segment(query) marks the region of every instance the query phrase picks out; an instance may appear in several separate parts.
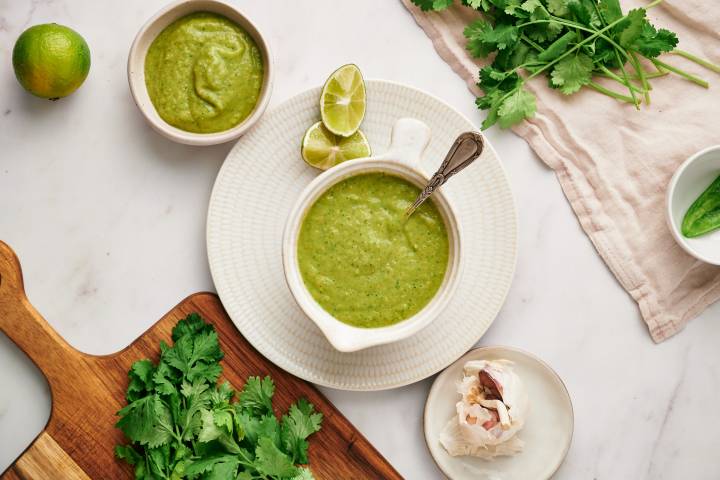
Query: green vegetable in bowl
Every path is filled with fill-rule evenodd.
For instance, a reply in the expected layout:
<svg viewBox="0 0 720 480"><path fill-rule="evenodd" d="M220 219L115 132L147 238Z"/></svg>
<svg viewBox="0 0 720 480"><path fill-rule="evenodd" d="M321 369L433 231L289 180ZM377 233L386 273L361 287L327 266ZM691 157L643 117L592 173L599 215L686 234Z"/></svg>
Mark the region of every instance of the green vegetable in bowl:
<svg viewBox="0 0 720 480"><path fill-rule="evenodd" d="M227 480L273 479L278 480L311 480L313 476L308 468L295 465L307 463L308 437L320 429L322 417L306 399L299 399L279 421L273 412L272 401L275 387L271 378L250 377L234 401L236 393L228 383L215 384L223 369L219 363L223 356L214 327L203 321L199 315L191 314L176 325L172 332L173 346L160 342L161 357L157 365L149 360L140 360L134 363L129 372L129 384L126 395L128 405L118 412L120 419L116 425L132 443L115 447L116 456L135 466L135 476L137 480L184 479Z"/></svg>
<svg viewBox="0 0 720 480"><path fill-rule="evenodd" d="M481 127L485 129L497 123L504 129L533 116L536 109L535 96L523 87L525 82L541 74L548 75L548 85L566 95L570 95L586 87L639 108L641 102L650 103L650 80L672 72L707 89L706 81L658 59L659 54L671 52L720 73L720 67L675 47L678 42L676 34L666 29L658 29L645 18L647 11L664 0L654 0L645 7L631 10L624 15L618 0L460 0L463 5L478 10L484 16L465 27L466 47L474 57L485 58L494 55L493 63L480 69L478 85L485 95L476 99L477 107L489 112ZM452 5L455 0L411 0L424 10L442 10ZM617 83L625 92L615 90L595 82L595 77L605 77ZM655 69L649 72L641 61L643 57Z"/></svg>
<svg viewBox="0 0 720 480"><path fill-rule="evenodd" d="M720 175L714 181L695 201L689 208L684 217L681 228L682 234L686 237L691 238L700 236L711 232L720 229Z"/></svg>

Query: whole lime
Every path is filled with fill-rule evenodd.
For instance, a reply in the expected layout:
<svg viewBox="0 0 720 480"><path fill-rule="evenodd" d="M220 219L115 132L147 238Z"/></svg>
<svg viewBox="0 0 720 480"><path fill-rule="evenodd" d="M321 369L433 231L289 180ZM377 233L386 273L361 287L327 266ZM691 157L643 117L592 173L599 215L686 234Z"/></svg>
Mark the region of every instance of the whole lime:
<svg viewBox="0 0 720 480"><path fill-rule="evenodd" d="M15 74L20 84L31 93L37 96L54 100L71 94L83 83L88 74L91 62L89 48L83 37L68 27L52 23L32 26L23 32L16 41L12 57Z"/></svg>

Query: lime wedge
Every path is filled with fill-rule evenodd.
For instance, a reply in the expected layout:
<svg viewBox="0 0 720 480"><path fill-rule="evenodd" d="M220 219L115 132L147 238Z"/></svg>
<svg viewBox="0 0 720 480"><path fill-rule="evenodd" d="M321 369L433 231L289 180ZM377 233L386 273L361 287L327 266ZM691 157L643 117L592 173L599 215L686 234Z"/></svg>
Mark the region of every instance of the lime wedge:
<svg viewBox="0 0 720 480"><path fill-rule="evenodd" d="M337 135L348 137L357 131L365 115L366 103L366 96L364 80L358 67L352 64L348 64L341 67L331 74L323 88L320 100L320 109L323 123L328 130Z"/></svg>
<svg viewBox="0 0 720 480"><path fill-rule="evenodd" d="M322 122L317 122L308 129L303 138L302 145L302 156L306 163L321 170L326 170L344 161L371 155L371 149L366 137L359 129L349 137L342 137L334 134L327 129Z"/></svg>

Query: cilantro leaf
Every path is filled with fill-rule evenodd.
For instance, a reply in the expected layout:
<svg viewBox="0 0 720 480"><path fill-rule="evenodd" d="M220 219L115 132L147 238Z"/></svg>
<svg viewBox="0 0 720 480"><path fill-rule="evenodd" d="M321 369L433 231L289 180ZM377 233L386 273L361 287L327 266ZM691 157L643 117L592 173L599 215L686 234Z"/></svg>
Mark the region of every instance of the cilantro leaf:
<svg viewBox="0 0 720 480"><path fill-rule="evenodd" d="M470 24L464 29L463 33L467 40L466 49L475 57L485 58L496 49L493 43L485 40L486 36L492 29L490 23L482 19L478 19Z"/></svg>
<svg viewBox="0 0 720 480"><path fill-rule="evenodd" d="M211 471L217 464L221 463L230 462L236 459L235 455L221 453L212 455L196 460L191 461L185 468L185 474L188 476L192 476L202 474Z"/></svg>
<svg viewBox="0 0 720 480"><path fill-rule="evenodd" d="M592 59L583 53L576 55L569 55L559 62L552 71L552 84L560 88L562 93L568 95L576 92L584 85L588 84L591 80L593 65Z"/></svg>
<svg viewBox="0 0 720 480"><path fill-rule="evenodd" d="M204 476L202 480L223 480L234 479L237 474L238 467L240 463L237 458L233 458L233 459L226 461L216 463L212 468L209 473Z"/></svg>
<svg viewBox="0 0 720 480"><path fill-rule="evenodd" d="M166 362L161 362L156 369L153 375L153 379L155 386L155 392L160 394L169 395L178 392L175 384L178 380L177 376Z"/></svg>
<svg viewBox="0 0 720 480"><path fill-rule="evenodd" d="M522 88L519 88L507 97L500 105L497 111L498 118L498 122L502 128L507 128L525 119L533 116L536 110L535 96L531 93Z"/></svg>
<svg viewBox="0 0 720 480"><path fill-rule="evenodd" d="M664 29L657 30L653 25L646 21L643 23L641 35L632 43L632 48L638 51L648 58L654 58L665 52L670 52L678 45L678 39L674 32Z"/></svg>
<svg viewBox="0 0 720 480"><path fill-rule="evenodd" d="M308 463L307 452L308 444L305 439L312 434L320 430L320 426L323 418L322 414L315 412L313 405L303 398L291 406L287 414L282 417L281 424L281 438L286 451L292 454L294 460L299 463Z"/></svg>
<svg viewBox="0 0 720 480"><path fill-rule="evenodd" d="M220 437L223 432L215 423L213 412L206 409L200 409L200 416L202 423L202 427L198 434L198 441L204 443L212 441Z"/></svg>
<svg viewBox="0 0 720 480"><path fill-rule="evenodd" d="M463 4L477 10L485 11L485 12L489 11L492 6L489 0L462 0Z"/></svg>
<svg viewBox="0 0 720 480"><path fill-rule="evenodd" d="M518 41L519 37L519 32L518 28L510 24L498 24L493 27L489 22L479 19L465 27L463 34L468 40L466 47L473 56L485 58L490 53L495 50L502 50L513 47Z"/></svg>
<svg viewBox="0 0 720 480"><path fill-rule="evenodd" d="M453 4L454 0L412 0L413 3L418 6L424 11L432 10L436 11L445 9Z"/></svg>
<svg viewBox="0 0 720 480"><path fill-rule="evenodd" d="M170 366L175 368L191 381L202 379L212 382L216 380L220 372L219 365L214 365L221 359L223 355L218 342L217 333L214 331L199 332L193 335L183 335L178 339L173 347L169 347L161 343L161 360Z"/></svg>
<svg viewBox="0 0 720 480"><path fill-rule="evenodd" d="M564 27L559 23L551 18L545 9L537 9L530 15L530 20L534 22L541 21L543 22L534 24L525 27L524 30L528 37L535 41L543 43L554 39L560 35Z"/></svg>
<svg viewBox="0 0 720 480"><path fill-rule="evenodd" d="M157 446L167 443L173 435L172 424L172 418L169 409L157 395L150 395L133 402L119 411L118 415L122 417L116 424L129 439L142 445Z"/></svg>
<svg viewBox="0 0 720 480"><path fill-rule="evenodd" d="M315 480L315 478L312 473L308 468L300 468L297 475L290 480Z"/></svg>
<svg viewBox="0 0 720 480"><path fill-rule="evenodd" d="M525 0L521 6L522 10L529 13L533 13L537 8L542 8L542 2L539 0Z"/></svg>
<svg viewBox="0 0 720 480"><path fill-rule="evenodd" d="M116 458L124 460L131 465L135 465L141 462L142 458L140 454L132 447L128 445L116 445L114 451Z"/></svg>
<svg viewBox="0 0 720 480"><path fill-rule="evenodd" d="M279 449L272 440L266 437L261 437L258 441L258 445L255 452L256 458L255 464L257 469L261 474L279 477L293 477L298 473L298 469L294 465L290 457Z"/></svg>
<svg viewBox="0 0 720 480"><path fill-rule="evenodd" d="M503 50L512 46L518 41L519 36L519 32L518 28L510 24L497 24L487 35L487 40L495 44L498 50Z"/></svg>
<svg viewBox="0 0 720 480"><path fill-rule="evenodd" d="M126 400L130 403L143 397L152 392L154 388L153 378L155 367L150 360L145 359L134 362L128 374L129 379L129 383L126 395Z"/></svg>
<svg viewBox="0 0 720 480"><path fill-rule="evenodd" d="M241 408L245 409L254 414L261 415L272 413L272 398L275 388L274 383L270 377L266 376L262 381L259 377L249 377L239 396L239 404Z"/></svg>
<svg viewBox="0 0 720 480"><path fill-rule="evenodd" d="M646 22L645 18L646 12L643 8L637 8L629 11L627 15L615 26L614 30L618 37L618 42L622 47L629 48L641 35L643 31L643 27Z"/></svg>
<svg viewBox="0 0 720 480"><path fill-rule="evenodd" d="M622 11L619 0L598 0L598 8L605 22L609 24L623 17Z"/></svg>
<svg viewBox="0 0 720 480"><path fill-rule="evenodd" d="M215 329L209 324L203 321L201 317L196 313L191 313L186 318L179 321L173 329L171 334L173 342L177 342L182 337L188 335L193 336L203 332L207 333Z"/></svg>
<svg viewBox="0 0 720 480"><path fill-rule="evenodd" d="M575 17L577 21L578 21L584 25L589 26L591 25L591 15L590 11L585 3L580 0L566 0L565 4L570 13Z"/></svg>
<svg viewBox="0 0 720 480"><path fill-rule="evenodd" d="M557 16L562 17L568 14L569 10L567 4L567 0L548 0L547 5L548 3L548 9L550 13Z"/></svg>

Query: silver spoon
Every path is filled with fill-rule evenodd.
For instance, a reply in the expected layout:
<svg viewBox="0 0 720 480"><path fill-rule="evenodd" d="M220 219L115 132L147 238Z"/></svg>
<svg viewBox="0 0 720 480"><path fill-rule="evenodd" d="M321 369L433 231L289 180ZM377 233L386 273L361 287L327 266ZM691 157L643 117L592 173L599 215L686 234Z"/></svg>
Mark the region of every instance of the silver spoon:
<svg viewBox="0 0 720 480"><path fill-rule="evenodd" d="M469 131L459 135L451 147L439 169L430 179L425 187L414 202L405 213L406 217L410 217L420 205L451 177L459 172L470 164L481 155L484 147L483 137L480 133Z"/></svg>

